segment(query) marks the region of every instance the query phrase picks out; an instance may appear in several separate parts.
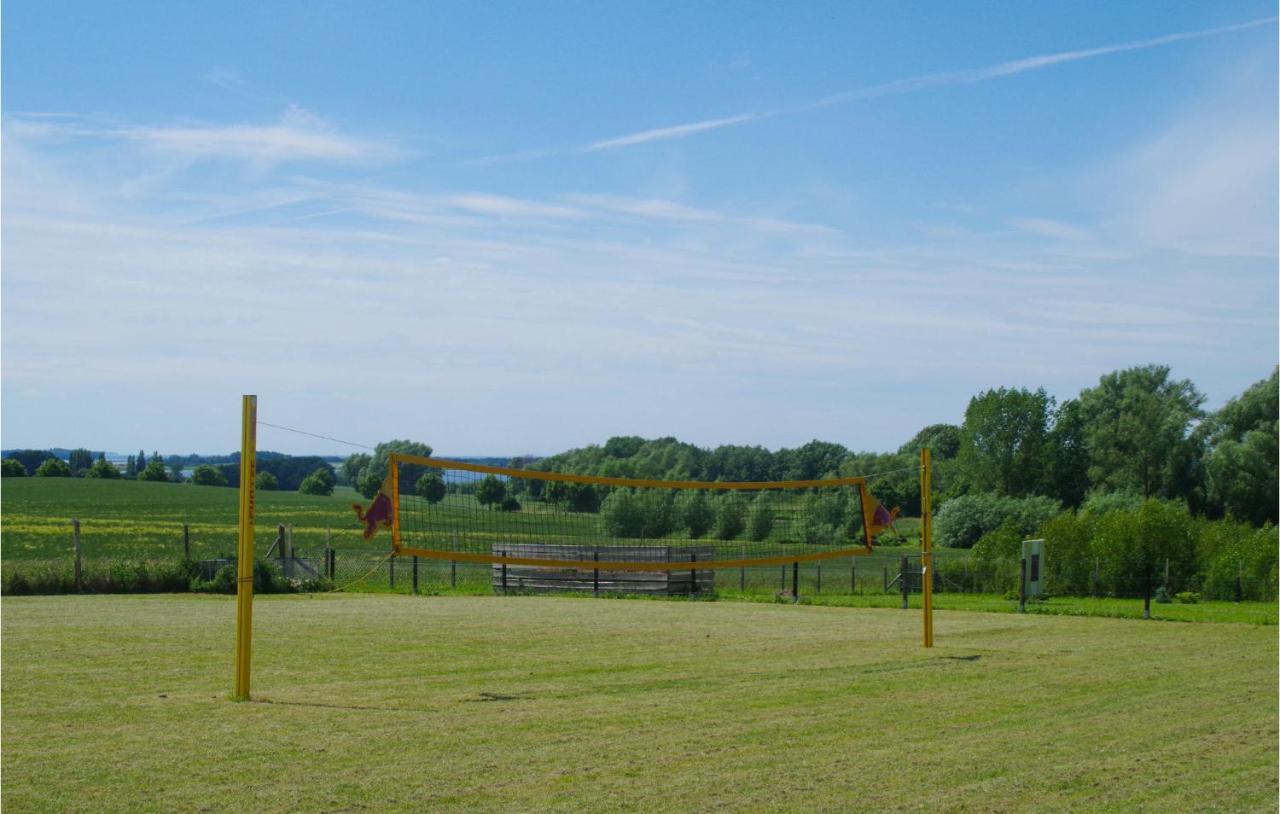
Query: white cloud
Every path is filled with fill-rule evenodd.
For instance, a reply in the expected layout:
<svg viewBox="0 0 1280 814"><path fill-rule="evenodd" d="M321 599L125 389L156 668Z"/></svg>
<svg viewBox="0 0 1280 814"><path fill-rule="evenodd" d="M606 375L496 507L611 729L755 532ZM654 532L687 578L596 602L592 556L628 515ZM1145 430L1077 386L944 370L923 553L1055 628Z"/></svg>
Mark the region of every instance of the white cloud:
<svg viewBox="0 0 1280 814"><path fill-rule="evenodd" d="M1064 222L1047 218L1033 217L1013 218L1010 222L1017 230L1034 235L1060 240L1073 241L1080 241L1089 237L1089 232Z"/></svg>
<svg viewBox="0 0 1280 814"><path fill-rule="evenodd" d="M131 144L142 149L191 161L214 159L240 160L261 166L272 166L287 162L329 162L349 164L380 162L403 158L407 153L386 143L344 135L314 113L296 105L288 105L278 123L263 125L122 125L79 117L67 117L63 120L21 115L14 117L5 125L24 138L51 141L77 139L90 139Z"/></svg>
<svg viewBox="0 0 1280 814"><path fill-rule="evenodd" d="M1101 172L1094 186L1109 204L1109 228L1119 239L1150 249L1171 250L1211 256L1277 256L1277 150L1280 143L1274 110L1226 109L1215 105L1196 107L1159 136L1140 145Z"/></svg>

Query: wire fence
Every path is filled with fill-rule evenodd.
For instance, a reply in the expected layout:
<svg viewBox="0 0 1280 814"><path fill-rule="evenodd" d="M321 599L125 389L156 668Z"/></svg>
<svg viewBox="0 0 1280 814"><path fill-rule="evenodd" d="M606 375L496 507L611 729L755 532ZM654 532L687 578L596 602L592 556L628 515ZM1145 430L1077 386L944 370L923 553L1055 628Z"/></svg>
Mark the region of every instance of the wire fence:
<svg viewBox="0 0 1280 814"><path fill-rule="evenodd" d="M600 579L600 574L584 568L553 585L530 577L529 570L458 561L410 557L390 558L385 541L365 542L357 530L296 529L279 524L274 535L258 533L257 558L267 564L276 589L320 591L337 590L400 593L520 594L564 591L609 594L629 591L627 584ZM177 525L164 544L147 546L147 556L120 556L87 521L84 526L69 524L64 557L6 558L0 564L0 588L6 594L83 592L94 593L206 590L234 590L235 534L221 528L212 533ZM880 548L868 555L777 565L705 570L674 571L659 593L779 595L909 595L921 592L923 581L919 554L915 550ZM1085 589L1062 590L1068 578L1055 571L1052 551L1047 553L1041 584L1044 594L1142 599L1198 595L1203 599L1273 601L1277 599L1277 578L1242 572L1207 586L1202 574L1182 570L1167 560L1126 568L1100 558L1085 564L1086 574L1071 573L1069 583ZM934 552L933 589L936 594L993 594L1016 597L1021 579L1018 561L981 562L964 550L942 549Z"/></svg>

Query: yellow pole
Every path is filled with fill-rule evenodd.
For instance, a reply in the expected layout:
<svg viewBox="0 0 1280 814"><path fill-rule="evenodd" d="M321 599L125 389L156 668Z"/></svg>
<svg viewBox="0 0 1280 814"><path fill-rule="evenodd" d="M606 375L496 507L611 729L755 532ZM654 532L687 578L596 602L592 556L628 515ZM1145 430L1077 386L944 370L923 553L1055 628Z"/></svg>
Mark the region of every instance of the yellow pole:
<svg viewBox="0 0 1280 814"><path fill-rule="evenodd" d="M239 536L237 556L237 609L235 665L235 700L250 700L250 675L253 591L256 452L256 395L244 395L242 399L242 427L239 498Z"/></svg>
<svg viewBox="0 0 1280 814"><path fill-rule="evenodd" d="M932 600L933 566L931 545L932 531L931 502L931 450L923 447L920 451L921 479L921 551L922 575L923 637L924 647L929 648L933 646L933 613Z"/></svg>

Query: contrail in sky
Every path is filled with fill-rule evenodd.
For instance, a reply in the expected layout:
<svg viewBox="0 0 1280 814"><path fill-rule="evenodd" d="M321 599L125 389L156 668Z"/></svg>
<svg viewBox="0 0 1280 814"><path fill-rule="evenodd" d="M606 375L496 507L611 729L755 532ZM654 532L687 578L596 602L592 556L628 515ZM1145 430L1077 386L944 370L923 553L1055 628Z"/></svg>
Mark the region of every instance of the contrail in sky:
<svg viewBox="0 0 1280 814"><path fill-rule="evenodd" d="M583 152L610 150L658 141L675 139L770 118L803 112L865 99L904 94L945 86L976 83L1042 69L1053 66L1118 53L1148 49L1184 41L1212 37L1276 23L1278 18L1273 16L1242 23L1195 31L1177 33L1112 45L1029 57L971 69L927 74L833 94L808 103L768 111L748 113L646 130L598 141L579 149Z"/></svg>

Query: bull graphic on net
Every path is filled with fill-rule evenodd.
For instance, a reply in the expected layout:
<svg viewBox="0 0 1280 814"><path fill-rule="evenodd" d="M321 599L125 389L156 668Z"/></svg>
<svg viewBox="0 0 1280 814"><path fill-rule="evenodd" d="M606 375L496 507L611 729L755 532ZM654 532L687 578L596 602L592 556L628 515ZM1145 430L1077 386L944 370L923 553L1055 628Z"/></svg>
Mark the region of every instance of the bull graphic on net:
<svg viewBox="0 0 1280 814"><path fill-rule="evenodd" d="M365 540L371 539L376 533L379 526L389 529L392 527L392 516L393 510L391 498L385 492L379 491L367 511L359 504L352 504L359 520L366 525L362 534Z"/></svg>

